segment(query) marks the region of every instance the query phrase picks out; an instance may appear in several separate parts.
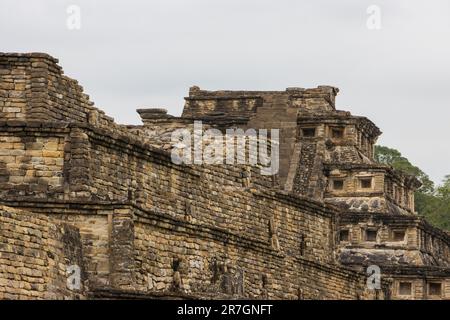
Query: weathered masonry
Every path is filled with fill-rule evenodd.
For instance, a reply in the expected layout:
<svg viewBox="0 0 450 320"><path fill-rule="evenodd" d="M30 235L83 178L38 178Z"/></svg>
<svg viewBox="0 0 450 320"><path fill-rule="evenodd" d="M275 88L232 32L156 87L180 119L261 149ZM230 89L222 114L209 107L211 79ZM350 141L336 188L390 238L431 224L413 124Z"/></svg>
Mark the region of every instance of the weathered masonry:
<svg viewBox="0 0 450 320"><path fill-rule="evenodd" d="M95 107L78 83L64 75L56 59L44 54L0 54L0 299L175 298L352 299L450 299L450 235L429 225L415 214L413 192L419 185L415 179L373 161L373 146L381 132L370 120L336 110L335 99L338 89L326 86L311 89L289 88L284 91L204 91L197 87L191 88L181 117L170 116L164 109L138 109L143 125L120 125ZM202 121L205 128L280 129L280 170L276 176L263 176L256 165L176 165L171 160L171 131L181 128L191 128L195 121ZM366 267L374 264L381 268L382 280L379 289L368 289ZM69 266L79 266L81 279L79 287L69 285L67 270Z"/></svg>

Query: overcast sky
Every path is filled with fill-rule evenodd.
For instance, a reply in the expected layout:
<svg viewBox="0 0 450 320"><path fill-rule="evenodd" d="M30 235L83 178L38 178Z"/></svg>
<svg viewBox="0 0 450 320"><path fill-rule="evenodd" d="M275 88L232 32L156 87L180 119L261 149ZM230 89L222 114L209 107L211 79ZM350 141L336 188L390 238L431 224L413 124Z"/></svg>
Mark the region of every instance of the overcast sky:
<svg viewBox="0 0 450 320"><path fill-rule="evenodd" d="M369 117L384 133L378 143L396 148L438 182L450 171L450 1L446 0L327 0L170 0L128 1L0 0L0 52L46 52L58 58L67 75L78 80L95 103L120 123L141 123L135 109L139 107L166 107L173 115L180 115L189 86L196 85L210 90L227 89L283 90L287 87L315 87L319 85L332 85L340 88L337 104L338 108ZM69 31L67 7L77 4L81 11L81 29ZM381 29L369 29L367 8L373 4L381 9Z"/></svg>

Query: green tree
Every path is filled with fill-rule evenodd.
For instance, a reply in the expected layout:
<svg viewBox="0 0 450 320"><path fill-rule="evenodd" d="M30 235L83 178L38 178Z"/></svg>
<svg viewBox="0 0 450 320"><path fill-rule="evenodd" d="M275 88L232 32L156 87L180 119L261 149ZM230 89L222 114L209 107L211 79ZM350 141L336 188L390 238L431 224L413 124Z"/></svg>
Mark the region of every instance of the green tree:
<svg viewBox="0 0 450 320"><path fill-rule="evenodd" d="M428 175L419 168L410 163L408 159L402 156L402 155L398 150L390 148L383 146L375 145L375 151L374 156L376 161L382 164L392 165L392 167L405 173L416 177L422 184L418 191L428 194L432 194L434 190L434 182L430 179Z"/></svg>
<svg viewBox="0 0 450 320"><path fill-rule="evenodd" d="M450 175L446 175L441 185L436 188L436 195L444 199L450 199Z"/></svg>
<svg viewBox="0 0 450 320"><path fill-rule="evenodd" d="M435 188L433 181L430 180L429 176L416 166L415 166L397 150L383 146L375 146L375 152L374 156L376 161L380 163L390 165L395 169L400 170L408 174L415 176L423 185L415 192L415 210L421 215L430 223L442 229L450 230L450 175L445 176L442 184Z"/></svg>

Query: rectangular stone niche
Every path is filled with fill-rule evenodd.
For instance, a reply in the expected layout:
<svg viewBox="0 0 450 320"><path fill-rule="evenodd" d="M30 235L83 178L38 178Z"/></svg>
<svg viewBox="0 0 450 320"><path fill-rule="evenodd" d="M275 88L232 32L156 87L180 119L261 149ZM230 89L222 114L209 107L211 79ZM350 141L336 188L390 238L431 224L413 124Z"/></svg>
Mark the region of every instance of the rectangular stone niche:
<svg viewBox="0 0 450 320"><path fill-rule="evenodd" d="M376 242L377 232L377 230L371 229L367 229L365 232L365 240L369 242Z"/></svg>
<svg viewBox="0 0 450 320"><path fill-rule="evenodd" d="M392 240L398 242L403 241L405 237L405 230L394 230L392 233Z"/></svg>
<svg viewBox="0 0 450 320"><path fill-rule="evenodd" d="M332 182L332 186L333 190L343 190L344 186L344 180L342 179L333 179Z"/></svg>
<svg viewBox="0 0 450 320"><path fill-rule="evenodd" d="M349 230L341 230L339 234L339 240L342 242L348 242L349 240Z"/></svg>
<svg viewBox="0 0 450 320"><path fill-rule="evenodd" d="M363 189L368 189L372 188L372 178L368 177L370 178L360 178L360 187Z"/></svg>
<svg viewBox="0 0 450 320"><path fill-rule="evenodd" d="M430 296L441 296L442 292L442 284L439 282L430 282L428 286L428 292Z"/></svg>
<svg viewBox="0 0 450 320"><path fill-rule="evenodd" d="M399 285L399 295L408 296L410 296L412 292L412 283L410 282L400 282Z"/></svg>
<svg viewBox="0 0 450 320"><path fill-rule="evenodd" d="M302 131L302 136L305 137L315 137L316 133L316 129L314 128L303 128Z"/></svg>

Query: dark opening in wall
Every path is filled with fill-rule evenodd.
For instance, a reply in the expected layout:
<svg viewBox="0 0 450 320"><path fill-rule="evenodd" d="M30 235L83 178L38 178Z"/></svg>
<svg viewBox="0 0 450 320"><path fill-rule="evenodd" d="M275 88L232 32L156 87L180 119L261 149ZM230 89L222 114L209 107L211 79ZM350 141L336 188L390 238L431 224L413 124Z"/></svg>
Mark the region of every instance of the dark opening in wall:
<svg viewBox="0 0 450 320"><path fill-rule="evenodd" d="M331 131L331 137L334 139L342 139L344 136L344 128L332 128Z"/></svg>
<svg viewBox="0 0 450 320"><path fill-rule="evenodd" d="M401 203L402 195L402 189L399 187L395 185L394 186L394 200L399 204Z"/></svg>
<svg viewBox="0 0 450 320"><path fill-rule="evenodd" d="M405 237L405 230L394 230L392 233L393 242L394 241L403 241Z"/></svg>
<svg viewBox="0 0 450 320"><path fill-rule="evenodd" d="M412 294L412 283L410 282L400 282L399 285L399 295L403 295L408 296Z"/></svg>
<svg viewBox="0 0 450 320"><path fill-rule="evenodd" d="M372 178L361 178L360 181L360 187L364 189L370 189L372 186Z"/></svg>
<svg viewBox="0 0 450 320"><path fill-rule="evenodd" d="M341 230L339 234L339 240L342 242L348 242L349 240L349 230Z"/></svg>
<svg viewBox="0 0 450 320"><path fill-rule="evenodd" d="M301 234L300 239L300 255L303 256L305 255L306 247L306 238L305 234Z"/></svg>
<svg viewBox="0 0 450 320"><path fill-rule="evenodd" d="M314 128L303 128L302 131L302 136L305 137L315 137L316 133L316 129Z"/></svg>
<svg viewBox="0 0 450 320"><path fill-rule="evenodd" d="M428 293L429 295L440 296L442 291L442 284L438 282L430 282L428 288Z"/></svg>
<svg viewBox="0 0 450 320"><path fill-rule="evenodd" d="M266 288L268 283L268 279L266 274L263 274L262 277L262 288Z"/></svg>
<svg viewBox="0 0 450 320"><path fill-rule="evenodd" d="M342 179L333 179L332 182L332 186L333 190L343 190L344 184L344 180Z"/></svg>
<svg viewBox="0 0 450 320"><path fill-rule="evenodd" d="M367 231L366 229L365 236L365 240L371 242L375 242L377 237L377 230L369 229Z"/></svg>
<svg viewBox="0 0 450 320"><path fill-rule="evenodd" d="M172 267L173 271L179 271L181 262L181 259L179 258L174 258L172 262Z"/></svg>

